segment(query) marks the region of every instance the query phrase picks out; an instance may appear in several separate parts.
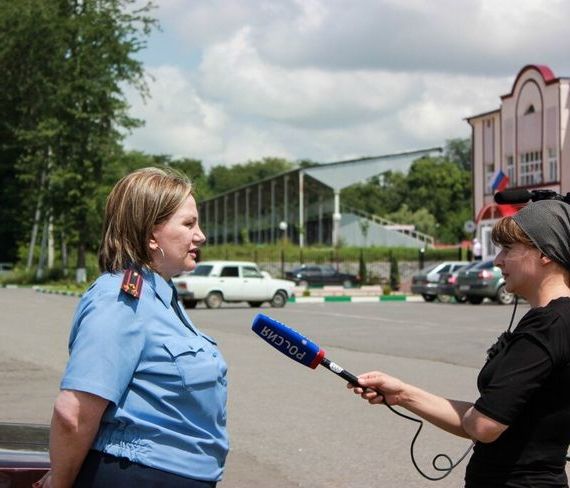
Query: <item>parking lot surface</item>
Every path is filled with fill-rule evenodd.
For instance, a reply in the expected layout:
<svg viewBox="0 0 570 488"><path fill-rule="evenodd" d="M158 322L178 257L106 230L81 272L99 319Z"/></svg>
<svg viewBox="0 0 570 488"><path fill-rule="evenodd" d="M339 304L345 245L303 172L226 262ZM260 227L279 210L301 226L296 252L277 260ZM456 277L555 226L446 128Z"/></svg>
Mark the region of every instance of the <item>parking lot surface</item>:
<svg viewBox="0 0 570 488"><path fill-rule="evenodd" d="M474 399L476 395L475 380L487 348L508 324L512 307L484 304L480 306L415 302L288 304L284 309L253 309L245 305L224 306L216 311L200 307L188 311L196 325L217 339L229 366L229 427L232 445L224 481L219 484L220 488L280 488L309 487L318 488L413 487L435 486L448 488L462 486L464 464L459 466L449 477L435 484L420 477L409 460L409 446L417 425L395 416L383 406L372 407L346 390L344 381L322 367L312 370L289 360L252 333L250 329L253 317L258 313L265 313L293 327L321 345L329 358L356 374L373 369L381 369L440 394L455 398ZM0 388L3 400L0 404L0 420L22 421L47 423L67 356L67 336L77 298L36 293L30 290L0 289ZM431 459L443 451L456 460L470 444L426 425L417 442L415 454L421 467L432 476ZM521 316L529 307L521 305L516 317Z"/></svg>

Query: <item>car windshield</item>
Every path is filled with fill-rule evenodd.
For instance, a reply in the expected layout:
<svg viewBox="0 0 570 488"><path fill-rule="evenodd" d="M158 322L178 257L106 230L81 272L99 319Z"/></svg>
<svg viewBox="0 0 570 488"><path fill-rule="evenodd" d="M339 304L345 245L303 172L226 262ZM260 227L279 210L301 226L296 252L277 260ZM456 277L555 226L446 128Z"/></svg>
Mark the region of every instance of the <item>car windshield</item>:
<svg viewBox="0 0 570 488"><path fill-rule="evenodd" d="M258 270L257 268L250 266L244 266L242 269L242 274L244 278L261 278L262 276Z"/></svg>
<svg viewBox="0 0 570 488"><path fill-rule="evenodd" d="M203 264L205 265L198 265L191 273L192 275L199 276L209 276L210 273L213 268L213 266L211 265L207 265Z"/></svg>
<svg viewBox="0 0 570 488"><path fill-rule="evenodd" d="M435 269L436 267L440 266L441 263L437 263L433 265L422 269L420 272L420 273L425 274L429 273Z"/></svg>
<svg viewBox="0 0 570 488"><path fill-rule="evenodd" d="M477 262L477 264L471 269L475 270L486 269L490 269L494 267L494 265L493 260L486 260L488 261Z"/></svg>
<svg viewBox="0 0 570 488"><path fill-rule="evenodd" d="M475 267L477 265L481 263L478 261L473 261L468 263L464 266L462 267L457 271L465 271Z"/></svg>

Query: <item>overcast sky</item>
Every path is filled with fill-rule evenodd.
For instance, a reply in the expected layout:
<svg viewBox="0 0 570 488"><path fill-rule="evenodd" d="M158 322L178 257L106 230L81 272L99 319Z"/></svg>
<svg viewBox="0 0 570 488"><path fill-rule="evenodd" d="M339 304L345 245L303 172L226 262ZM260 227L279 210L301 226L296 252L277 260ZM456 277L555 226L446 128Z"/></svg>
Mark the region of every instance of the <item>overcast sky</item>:
<svg viewBox="0 0 570 488"><path fill-rule="evenodd" d="M547 64L558 77L570 76L570 1L556 0L155 0L162 31L154 33L141 57L149 74L150 99L145 102L133 92L127 91L133 114L147 123L127 138L126 147L150 153L201 159L206 167L218 164L229 165L269 156L329 162L355 157L378 155L443 145L446 139L471 136L465 117L499 108L500 96L509 92L517 72L526 64Z"/></svg>

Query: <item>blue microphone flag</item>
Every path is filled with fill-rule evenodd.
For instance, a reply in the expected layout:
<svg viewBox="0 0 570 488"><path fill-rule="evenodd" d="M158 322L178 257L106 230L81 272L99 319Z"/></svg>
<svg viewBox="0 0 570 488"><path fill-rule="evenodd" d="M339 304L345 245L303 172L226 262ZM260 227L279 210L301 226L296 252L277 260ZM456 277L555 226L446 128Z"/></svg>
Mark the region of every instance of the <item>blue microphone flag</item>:
<svg viewBox="0 0 570 488"><path fill-rule="evenodd" d="M263 314L258 314L254 319L252 326L252 330L272 346L290 358L304 365L314 369L320 364L325 355L325 351L316 344L295 330Z"/></svg>

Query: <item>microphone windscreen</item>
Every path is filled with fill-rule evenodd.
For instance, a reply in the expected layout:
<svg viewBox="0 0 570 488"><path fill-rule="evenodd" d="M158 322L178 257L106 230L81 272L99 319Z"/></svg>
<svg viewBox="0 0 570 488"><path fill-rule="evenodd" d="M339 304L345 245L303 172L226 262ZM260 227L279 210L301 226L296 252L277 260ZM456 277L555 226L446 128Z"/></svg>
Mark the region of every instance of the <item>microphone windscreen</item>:
<svg viewBox="0 0 570 488"><path fill-rule="evenodd" d="M314 369L320 364L325 355L325 351L301 334L293 329L263 314L258 314L254 319L252 325L252 330L264 340L281 352L290 358L304 365Z"/></svg>
<svg viewBox="0 0 570 488"><path fill-rule="evenodd" d="M501 204L508 204L525 203L531 200L532 194L530 191L523 189L516 189L514 190L507 190L498 192L494 195L494 199L496 203Z"/></svg>

